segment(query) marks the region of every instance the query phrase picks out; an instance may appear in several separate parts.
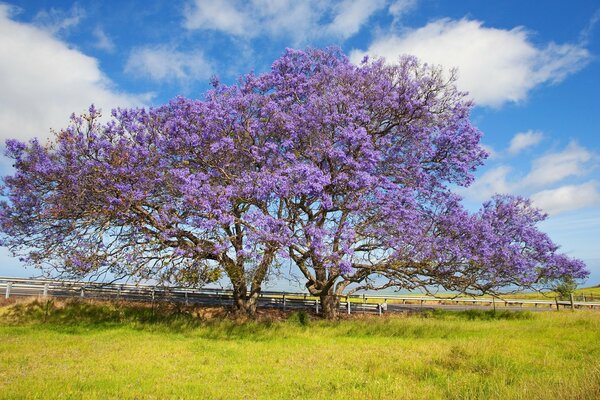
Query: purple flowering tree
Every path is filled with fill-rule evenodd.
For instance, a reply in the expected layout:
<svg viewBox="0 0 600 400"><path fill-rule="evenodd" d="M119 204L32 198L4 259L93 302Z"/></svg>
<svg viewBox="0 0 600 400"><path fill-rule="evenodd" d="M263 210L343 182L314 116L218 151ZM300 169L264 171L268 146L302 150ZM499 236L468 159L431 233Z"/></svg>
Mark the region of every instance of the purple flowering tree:
<svg viewBox="0 0 600 400"><path fill-rule="evenodd" d="M7 155L15 160L16 173L4 179L4 195L9 199L0 206L0 222L7 247L33 265L79 276L102 273L198 285L226 275L234 288L237 311L253 315L261 285L272 267L292 261L306 277L309 293L320 297L326 317L336 317L340 296L353 290L391 287L412 288L436 285L463 292L491 292L506 286L529 286L567 277L580 278L587 274L582 263L557 254L557 247L534 226L544 217L521 198L496 197L474 215L465 211L451 188L471 184L473 171L487 156L479 144L481 133L468 121L471 105L455 87L453 75L408 57L391 66L378 61L352 65L338 49L301 51L289 50L274 63L269 74L244 76L235 86L216 85L202 101L179 99L153 110L116 110L110 122L101 124L93 107L86 116L76 119L49 144L7 142Z"/></svg>
<svg viewBox="0 0 600 400"><path fill-rule="evenodd" d="M249 152L243 136L244 122L230 107L234 104L215 101L200 102L177 99L168 105L148 111L140 109L114 111L112 120L105 124L98 123L99 113L92 107L84 117L72 117L71 125L56 135L55 141L43 146L36 139L27 144L16 141L7 141L7 155L13 159L16 173L4 179L4 194L9 200L1 204L0 219L5 244L27 263L68 276L101 276L108 273L117 278L130 277L182 284L198 285L217 280L225 272L233 287L237 312L253 315L260 289L280 243L279 224L270 224L270 198L256 195L262 192L259 182L248 182L247 171L260 168L261 155Z"/></svg>
<svg viewBox="0 0 600 400"><path fill-rule="evenodd" d="M507 286L529 286L565 276L584 277L586 273L582 262L556 255L557 247L534 226L544 217L523 199L498 197L486 204L480 213L471 215L461 208L458 197L451 192L451 186L466 186L473 181L472 171L483 162L486 154L478 144L481 134L469 121L470 104L455 87L453 74L446 78L440 69L420 64L412 57L403 58L397 65L387 66L381 61L352 65L340 52L315 50L304 52L291 50L273 64L271 73L258 78L248 77L243 86L246 92L264 93L269 99L269 111L261 116L271 124L269 132L278 132L269 139L278 150L271 165L272 194L282 199L282 220L288 226L288 255L307 279L306 288L314 295L320 297L326 316L336 316L340 295L349 291L390 287L411 288L440 285L453 291L489 293Z"/></svg>

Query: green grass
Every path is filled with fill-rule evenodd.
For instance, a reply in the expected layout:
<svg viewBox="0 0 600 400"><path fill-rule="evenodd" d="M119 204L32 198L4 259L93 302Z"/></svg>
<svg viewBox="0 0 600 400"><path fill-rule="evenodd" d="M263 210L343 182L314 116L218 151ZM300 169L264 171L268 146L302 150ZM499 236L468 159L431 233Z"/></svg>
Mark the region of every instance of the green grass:
<svg viewBox="0 0 600 400"><path fill-rule="evenodd" d="M266 315L257 321L233 321L212 310L190 309L152 309L142 305L78 302L56 303L29 302L0 307L0 399L355 399L600 399L600 312L591 311L528 313L473 311L459 313L435 312L410 316L362 317L334 322L320 320L303 313Z"/></svg>
<svg viewBox="0 0 600 400"><path fill-rule="evenodd" d="M557 296L560 297L558 293L551 291L545 292L523 292L509 293L499 296L502 299L538 300L554 300ZM593 287L581 288L574 290L575 301L583 301L585 295L585 300L588 301L600 302L600 286L595 286ZM440 292L436 294L436 297L441 298L455 298L457 294ZM461 295L458 298L491 299L493 296L488 295L469 297L471 296ZM426 297L430 295L419 292L407 294L404 296ZM383 299L376 299L367 297L369 302L383 302ZM389 296L388 303L397 303L398 301L393 300L393 296ZM351 299L352 302L362 302L362 299ZM419 301L415 300L416 301L407 301L407 303L416 303ZM499 300L499 305L502 305ZM567 298L563 300L569 300Z"/></svg>
<svg viewBox="0 0 600 400"><path fill-rule="evenodd" d="M583 300L582 296L586 296L586 300L600 301L600 286L595 286L593 287L576 289L573 294L579 302ZM527 299L547 299L548 297L552 299L557 296L559 296L559 294L555 292L549 292L544 294L538 293L526 293L515 295L515 297Z"/></svg>

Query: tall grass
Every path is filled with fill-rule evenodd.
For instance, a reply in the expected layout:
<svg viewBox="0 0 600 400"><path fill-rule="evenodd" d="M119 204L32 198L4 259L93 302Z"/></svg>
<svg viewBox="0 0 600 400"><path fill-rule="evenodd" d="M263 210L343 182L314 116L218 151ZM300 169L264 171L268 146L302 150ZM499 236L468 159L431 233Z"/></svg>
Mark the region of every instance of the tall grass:
<svg viewBox="0 0 600 400"><path fill-rule="evenodd" d="M225 317L220 309L169 308L115 303L95 303L75 301L66 303L44 302L19 303L0 308L0 399L157 399L174 398L207 399L539 399L600 399L600 313L591 311L532 313L473 311L460 313L434 312L410 316L362 317L337 321L325 321L305 313L264 315L255 321L237 321Z"/></svg>

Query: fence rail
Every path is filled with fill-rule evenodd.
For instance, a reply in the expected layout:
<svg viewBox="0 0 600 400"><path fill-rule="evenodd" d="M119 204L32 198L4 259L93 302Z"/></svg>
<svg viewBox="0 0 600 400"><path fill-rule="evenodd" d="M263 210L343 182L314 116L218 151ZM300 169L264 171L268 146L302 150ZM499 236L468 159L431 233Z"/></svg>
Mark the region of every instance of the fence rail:
<svg viewBox="0 0 600 400"><path fill-rule="evenodd" d="M148 302L169 302L213 306L229 306L233 304L233 294L231 290L211 288L194 289L179 287L136 284L109 283L27 278L0 277L0 296L7 298L15 296L62 297L76 297L94 299L126 300ZM525 307L535 310L567 308L587 308L600 310L600 302L582 301L575 301L573 296L567 301L557 299L540 300L460 297L454 298L443 298L426 296L376 295L362 295L342 296L339 306L341 311L349 314L356 312L382 314L387 311L405 311L409 309L440 308L454 309L491 308L520 309ZM318 314L321 310L319 299L302 292L263 291L258 300L258 306L288 310L312 310Z"/></svg>

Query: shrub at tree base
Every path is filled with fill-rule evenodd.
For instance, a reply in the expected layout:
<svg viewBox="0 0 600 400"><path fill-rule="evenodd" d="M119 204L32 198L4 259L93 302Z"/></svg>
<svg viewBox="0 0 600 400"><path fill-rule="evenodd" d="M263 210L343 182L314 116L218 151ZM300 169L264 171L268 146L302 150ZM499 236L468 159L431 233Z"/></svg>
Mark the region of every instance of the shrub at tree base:
<svg viewBox="0 0 600 400"><path fill-rule="evenodd" d="M557 253L557 246L535 226L546 217L526 199L497 195L477 213L468 213L450 187L470 185L474 169L487 157L479 142L481 134L469 121L471 103L455 88L453 75L406 56L391 66L379 60L354 65L337 49L303 51L289 50L264 75L245 75L235 85L225 86L216 81L203 100L174 99L167 105L151 109L117 109L109 122L102 123L94 106L83 117L72 116L71 124L48 143L7 141L7 155L14 160L15 174L4 178L4 201L0 208L0 222L5 245L31 265L73 276L112 274L196 286L227 276L233 288L238 312L253 315L262 283L272 269L292 261L303 274L310 294L320 296L324 314L335 318L340 294L352 290L392 287L413 288L434 285L461 292L490 293L507 286L547 285L558 279L586 277L584 263Z"/></svg>

